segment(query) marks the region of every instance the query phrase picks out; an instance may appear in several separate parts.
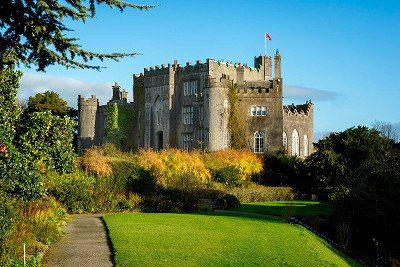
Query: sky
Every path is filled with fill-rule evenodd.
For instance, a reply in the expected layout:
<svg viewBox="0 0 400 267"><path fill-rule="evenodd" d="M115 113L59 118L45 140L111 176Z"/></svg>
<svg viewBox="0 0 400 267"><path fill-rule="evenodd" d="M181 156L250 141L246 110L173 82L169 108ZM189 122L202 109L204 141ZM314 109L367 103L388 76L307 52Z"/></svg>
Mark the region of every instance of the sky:
<svg viewBox="0 0 400 267"><path fill-rule="evenodd" d="M150 11L126 10L121 14L117 9L100 6L94 19L88 20L85 24L67 21L67 25L75 30L72 35L80 38L80 43L86 49L98 52L138 52L141 56L123 59L119 62L107 61L95 63L105 67L101 72L93 70L69 69L59 66L51 66L44 72L36 72L34 66L30 68L21 67L24 73L19 94L20 98L26 99L36 93L51 90L58 92L71 106L76 107L78 93L88 97L93 94L99 97L101 104L105 104L112 96L111 84L117 82L130 93L128 99L132 99L132 75L143 71L145 67L171 63L176 59L182 64L200 59L204 62L208 58L236 62L246 63L252 66L254 56L264 53L264 32L270 33L272 41L267 43L267 54L272 54L278 48L282 57L282 71L285 104L300 104L311 98L314 104L314 131L319 132L340 131L356 125L371 125L375 120L400 124L400 1L371 1L367 0L353 1L332 0L320 1L301 1L233 0L227 1L161 0L131 1L140 4L153 4L158 6Z"/></svg>

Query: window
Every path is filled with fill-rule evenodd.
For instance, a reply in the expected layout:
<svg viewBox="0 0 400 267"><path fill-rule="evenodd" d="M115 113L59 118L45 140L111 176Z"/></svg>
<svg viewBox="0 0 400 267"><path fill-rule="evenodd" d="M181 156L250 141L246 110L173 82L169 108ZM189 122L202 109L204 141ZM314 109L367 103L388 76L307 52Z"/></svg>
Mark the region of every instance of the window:
<svg viewBox="0 0 400 267"><path fill-rule="evenodd" d="M193 124L193 106L184 106L182 112L182 123L185 125Z"/></svg>
<svg viewBox="0 0 400 267"><path fill-rule="evenodd" d="M204 116L204 110L203 106L199 106L198 108L199 114L198 113L199 119L198 117L199 123L200 124L198 125L203 126Z"/></svg>
<svg viewBox="0 0 400 267"><path fill-rule="evenodd" d="M308 148L309 146L308 137L306 133L304 136L304 156L307 157L309 153Z"/></svg>
<svg viewBox="0 0 400 267"><path fill-rule="evenodd" d="M294 129L292 133L292 156L298 156L300 155L299 148L299 137L298 133L296 129Z"/></svg>
<svg viewBox="0 0 400 267"><path fill-rule="evenodd" d="M286 151L288 148L288 142L286 132L283 132L283 146L285 149Z"/></svg>
<svg viewBox="0 0 400 267"><path fill-rule="evenodd" d="M157 125L162 125L162 110L161 108L157 111L156 112L156 119Z"/></svg>
<svg viewBox="0 0 400 267"><path fill-rule="evenodd" d="M182 142L182 149L188 151L192 150L193 146L193 134L191 133L183 133L181 134Z"/></svg>
<svg viewBox="0 0 400 267"><path fill-rule="evenodd" d="M263 132L258 131L254 133L254 152L257 153L263 153L264 151L264 132Z"/></svg>
<svg viewBox="0 0 400 267"><path fill-rule="evenodd" d="M230 135L228 131L225 131L224 138L224 147L227 147L227 149L230 145Z"/></svg>
<svg viewBox="0 0 400 267"><path fill-rule="evenodd" d="M265 106L252 106L250 112L252 117L253 116L266 116L267 114L267 110Z"/></svg>
<svg viewBox="0 0 400 267"><path fill-rule="evenodd" d="M196 80L194 81L188 81L183 83L183 90L184 96L195 95L198 93L198 84Z"/></svg>

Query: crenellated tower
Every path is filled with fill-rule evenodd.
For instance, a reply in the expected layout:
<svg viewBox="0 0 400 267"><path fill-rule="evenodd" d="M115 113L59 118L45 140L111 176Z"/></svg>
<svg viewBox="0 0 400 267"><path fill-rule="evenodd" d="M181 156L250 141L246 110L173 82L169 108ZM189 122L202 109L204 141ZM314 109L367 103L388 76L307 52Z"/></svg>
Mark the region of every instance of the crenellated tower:
<svg viewBox="0 0 400 267"><path fill-rule="evenodd" d="M92 95L90 99L85 99L81 94L78 97L78 151L82 151L82 149L89 147L93 145L96 132L96 115L99 103L95 95Z"/></svg>
<svg viewBox="0 0 400 267"><path fill-rule="evenodd" d="M270 80L272 77L272 60L271 56L264 55L260 55L260 56L254 58L254 66L255 68L260 70L262 74L263 80Z"/></svg>

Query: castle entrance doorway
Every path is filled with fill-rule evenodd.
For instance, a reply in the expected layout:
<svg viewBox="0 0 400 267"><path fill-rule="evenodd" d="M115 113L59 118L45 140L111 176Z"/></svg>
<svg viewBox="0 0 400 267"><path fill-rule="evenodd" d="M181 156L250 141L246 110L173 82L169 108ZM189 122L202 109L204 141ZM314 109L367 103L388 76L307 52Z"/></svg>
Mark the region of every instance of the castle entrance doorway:
<svg viewBox="0 0 400 267"><path fill-rule="evenodd" d="M157 150L162 150L163 148L163 131L159 131L157 134Z"/></svg>

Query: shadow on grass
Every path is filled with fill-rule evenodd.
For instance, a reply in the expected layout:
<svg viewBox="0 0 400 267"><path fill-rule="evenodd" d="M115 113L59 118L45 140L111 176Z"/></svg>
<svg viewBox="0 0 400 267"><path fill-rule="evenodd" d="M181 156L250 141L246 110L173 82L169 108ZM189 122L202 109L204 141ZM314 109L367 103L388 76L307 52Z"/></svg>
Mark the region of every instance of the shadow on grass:
<svg viewBox="0 0 400 267"><path fill-rule="evenodd" d="M289 223L285 221L284 216L280 216L280 214L275 215L267 214L255 213L244 211L238 211L239 209L233 210L227 210L208 212L200 212L195 214L202 215L222 217L232 217L239 218L243 220L249 220L254 221L254 220L280 224L284 223L288 223L294 227L303 228L318 237L323 245L330 250L331 250L345 261L350 266L364 266L360 261L356 259L355 255L349 255L347 251L343 250L341 247L336 244L331 242L332 241L326 238L326 237L299 224L291 222ZM304 213L304 210L299 210L303 213ZM292 201L287 203L293 203ZM192 214L194 213L186 213L188 214ZM282 210L278 212L283 212Z"/></svg>
<svg viewBox="0 0 400 267"><path fill-rule="evenodd" d="M234 211L248 212L267 215L283 216L287 214L290 214L294 216L331 216L333 211L332 207L327 204L318 202L304 201L272 201L274 202L250 203L245 203L241 204L240 208L230 209Z"/></svg>
<svg viewBox="0 0 400 267"><path fill-rule="evenodd" d="M112 266L116 266L115 257L115 249L110 236L109 230L105 221L103 217L104 216L100 216L99 218L101 222L105 232L107 240L107 244L110 250L110 260L112 264Z"/></svg>

